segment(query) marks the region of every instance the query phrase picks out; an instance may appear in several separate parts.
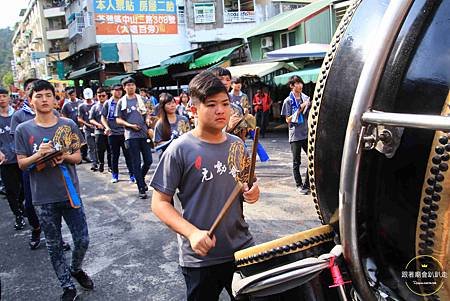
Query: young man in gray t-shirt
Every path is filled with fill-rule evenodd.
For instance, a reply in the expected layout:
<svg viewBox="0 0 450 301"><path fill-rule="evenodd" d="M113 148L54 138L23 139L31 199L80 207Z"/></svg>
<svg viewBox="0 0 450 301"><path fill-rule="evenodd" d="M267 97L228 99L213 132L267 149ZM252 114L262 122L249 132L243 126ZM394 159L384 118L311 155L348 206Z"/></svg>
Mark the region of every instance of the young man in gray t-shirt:
<svg viewBox="0 0 450 301"><path fill-rule="evenodd" d="M244 219L242 201L253 203L259 199L259 188L255 183L249 191L247 184L250 161L244 145L239 138L223 132L229 120L231 113L229 96L225 87L218 78L210 72L202 72L191 81L189 88L193 103L197 107L198 123L196 128L177 139L166 149L157 168L150 184L154 189L152 197L152 209L156 216L178 233L179 251L179 261L185 279L187 290L187 300L217 300L223 288L227 290L231 298L231 285L234 268L234 252L252 246L254 242ZM234 202L212 237L208 237L208 231L236 185L237 181L244 182L244 193ZM176 191L181 204L182 214L175 209L171 202Z"/></svg>
<svg viewBox="0 0 450 301"><path fill-rule="evenodd" d="M308 138L308 118L310 105L310 98L302 92L304 84L303 80L299 76L295 75L289 79L289 84L291 91L288 97L284 101L282 106L281 115L285 116L289 131L289 141L293 157L293 173L297 188L301 194L307 195L310 191L309 178L307 171L304 183L300 174L301 156L301 149L307 154Z"/></svg>
<svg viewBox="0 0 450 301"><path fill-rule="evenodd" d="M76 172L75 165L81 161L81 154L79 149L85 141L77 126L72 120L55 116L52 111L55 95L54 87L46 80L36 80L31 85L29 92L29 97L36 112L35 118L19 125L15 132L15 142L18 164L22 170L30 170L31 191L33 202L46 238L47 249L54 269L63 290L62 300L75 300L77 293L71 277L75 278L85 289L93 289L94 285L89 276L81 269L83 260L89 244L89 237L83 204L80 198L79 182ZM61 221L63 217L71 231L74 244L71 265L67 264L61 241ZM40 159L57 151L63 152L44 164L39 164Z"/></svg>
<svg viewBox="0 0 450 301"><path fill-rule="evenodd" d="M129 153L132 169L138 188L140 198L143 199L147 198L146 191L149 189L145 183L145 177L152 163L152 158L151 147L147 138L147 129L146 118L147 110L144 102L140 95L136 94L136 89L135 80L129 77L122 80L123 87L127 94L121 98L117 104L116 109L116 122L125 128L125 144ZM141 154L143 163L141 166Z"/></svg>

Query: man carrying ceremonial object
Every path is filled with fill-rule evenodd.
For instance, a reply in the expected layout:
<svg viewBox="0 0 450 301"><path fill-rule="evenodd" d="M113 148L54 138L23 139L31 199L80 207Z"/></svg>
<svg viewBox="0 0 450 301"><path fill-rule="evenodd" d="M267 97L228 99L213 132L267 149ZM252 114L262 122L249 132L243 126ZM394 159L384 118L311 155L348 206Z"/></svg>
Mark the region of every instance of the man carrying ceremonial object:
<svg viewBox="0 0 450 301"><path fill-rule="evenodd" d="M242 202L255 203L259 198L259 189L256 183L249 189L247 183L249 178L250 160L242 140L235 136L224 132L224 128L228 123L231 115L230 100L226 88L217 77L206 70L195 77L189 85L190 95L198 117L198 124L196 128L173 141L163 154L150 184L154 189L152 197L152 209L156 216L178 234L180 264L187 288L187 300L217 300L224 287L233 301L231 289L232 276L234 271L234 252L255 245L244 218ZM213 233L208 231L226 203L228 196L243 182L243 190ZM172 198L176 191L182 208L182 215L177 211L171 203Z"/></svg>
<svg viewBox="0 0 450 301"><path fill-rule="evenodd" d="M57 117L53 113L53 106L55 94L54 87L46 80L37 80L31 84L28 94L36 113L35 118L21 124L17 128L15 132L15 140L16 150L19 167L23 170L30 170L31 192L34 206L41 222L41 226L45 235L48 252L54 269L64 291L60 300L75 300L77 293L72 278L73 276L85 289L93 289L94 284L90 278L81 268L83 260L89 244L88 230L83 205L80 198L79 183L75 167L81 160L80 147L84 143L84 139L77 126L71 119ZM61 241L61 217L65 220L71 232L74 245L71 266L67 264ZM40 170L33 167L38 166L41 161L52 154L62 150L61 154L51 159L53 163Z"/></svg>

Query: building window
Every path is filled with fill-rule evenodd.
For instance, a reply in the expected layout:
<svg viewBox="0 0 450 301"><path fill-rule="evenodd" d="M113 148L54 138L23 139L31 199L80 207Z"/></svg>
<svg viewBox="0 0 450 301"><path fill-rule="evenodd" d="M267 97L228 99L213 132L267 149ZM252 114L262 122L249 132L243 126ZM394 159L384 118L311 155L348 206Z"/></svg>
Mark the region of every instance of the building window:
<svg viewBox="0 0 450 301"><path fill-rule="evenodd" d="M274 5L274 9L275 15L277 15L284 12L294 10L305 6L305 4L298 4L287 2L281 2L277 5Z"/></svg>
<svg viewBox="0 0 450 301"><path fill-rule="evenodd" d="M194 22L197 24L211 23L215 23L215 8L214 3L198 3L194 4Z"/></svg>
<svg viewBox="0 0 450 301"><path fill-rule="evenodd" d="M178 16L178 24L185 24L185 11L184 6L178 6L177 14Z"/></svg>
<svg viewBox="0 0 450 301"><path fill-rule="evenodd" d="M281 48L283 48L296 45L296 38L295 31L291 31L289 32L281 33L280 37L281 43Z"/></svg>
<svg viewBox="0 0 450 301"><path fill-rule="evenodd" d="M250 22L255 22L254 6L254 0L223 0L224 10L224 23Z"/></svg>

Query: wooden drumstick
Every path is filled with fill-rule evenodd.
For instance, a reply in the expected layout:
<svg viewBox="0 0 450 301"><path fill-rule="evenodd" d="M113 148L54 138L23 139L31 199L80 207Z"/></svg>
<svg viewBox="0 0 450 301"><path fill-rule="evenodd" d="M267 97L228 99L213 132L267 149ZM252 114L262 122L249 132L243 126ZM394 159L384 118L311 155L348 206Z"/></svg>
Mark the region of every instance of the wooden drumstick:
<svg viewBox="0 0 450 301"><path fill-rule="evenodd" d="M213 224L208 232L208 237L212 237L217 229L220 223L227 213L229 209L235 200L242 190L243 184L238 180L234 188L234 189L228 198L223 207L216 218ZM250 168L249 173L248 186L250 190L254 182L254 177L256 161L257 147L259 136L259 127L256 127L252 149L252 154Z"/></svg>
<svg viewBox="0 0 450 301"><path fill-rule="evenodd" d="M211 237L213 236L219 225L222 220L228 212L229 209L235 200L241 192L243 187L242 183L238 181L235 186L234 189L228 198L226 202L216 218L213 224L208 232L208 236Z"/></svg>
<svg viewBox="0 0 450 301"><path fill-rule="evenodd" d="M249 189L251 188L254 182L255 178L256 157L257 153L257 149L259 138L260 129L261 128L257 127L255 129L253 145L252 146L251 161L249 173L248 185Z"/></svg>

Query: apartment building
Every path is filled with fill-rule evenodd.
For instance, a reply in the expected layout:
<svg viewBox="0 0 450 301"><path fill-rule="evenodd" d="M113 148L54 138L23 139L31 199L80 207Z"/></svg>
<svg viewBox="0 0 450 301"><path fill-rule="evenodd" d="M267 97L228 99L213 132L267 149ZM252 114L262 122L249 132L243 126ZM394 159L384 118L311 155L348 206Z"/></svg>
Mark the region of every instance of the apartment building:
<svg viewBox="0 0 450 301"><path fill-rule="evenodd" d="M21 15L21 19L18 24L12 40L14 58L15 84L21 84L26 78L33 77L48 79L62 79L64 75L62 60L69 55L68 32L66 26L64 14L64 0L30 0L26 9Z"/></svg>
<svg viewBox="0 0 450 301"><path fill-rule="evenodd" d="M66 0L65 14L68 27L70 43L69 47L70 55L65 61L65 66L70 72L66 73L66 78L75 80L86 79L103 81L112 76L134 71L143 68L158 65L160 61L167 59L173 54L189 50L191 46L186 37L183 14L179 14L179 3L173 0Z"/></svg>

